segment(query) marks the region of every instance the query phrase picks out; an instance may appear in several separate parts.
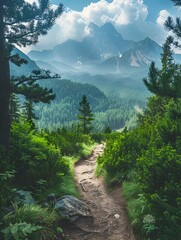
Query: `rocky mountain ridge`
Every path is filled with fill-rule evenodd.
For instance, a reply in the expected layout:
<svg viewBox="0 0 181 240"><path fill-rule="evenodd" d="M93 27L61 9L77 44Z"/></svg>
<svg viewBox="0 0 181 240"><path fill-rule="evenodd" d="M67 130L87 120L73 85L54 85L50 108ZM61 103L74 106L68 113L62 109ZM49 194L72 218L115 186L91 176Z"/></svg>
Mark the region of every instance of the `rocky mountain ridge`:
<svg viewBox="0 0 181 240"><path fill-rule="evenodd" d="M147 38L141 41L137 42L130 40L126 40L119 34L111 23L107 23L102 26L98 26L93 23L89 23L89 35L84 38L81 42L76 41L71 39L63 43L58 45L54 48L49 50L39 51L30 51L28 55L30 58L37 62L41 61L40 67L48 63L50 68L55 68L60 73L69 71L98 72L112 72L116 70L119 71L123 68L138 67L136 68L144 67L148 67L152 61L159 61L160 55L162 48L155 42L149 38ZM54 61L62 66L55 66ZM109 67L106 66L110 63ZM62 65L65 64L66 68Z"/></svg>

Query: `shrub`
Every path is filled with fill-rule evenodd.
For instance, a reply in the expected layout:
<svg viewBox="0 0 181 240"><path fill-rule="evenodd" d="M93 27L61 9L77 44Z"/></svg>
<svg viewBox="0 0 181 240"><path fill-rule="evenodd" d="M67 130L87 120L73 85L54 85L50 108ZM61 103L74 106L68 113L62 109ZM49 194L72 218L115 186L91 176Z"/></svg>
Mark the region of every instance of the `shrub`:
<svg viewBox="0 0 181 240"><path fill-rule="evenodd" d="M22 187L26 187L35 186L37 181L42 180L46 181L48 186L52 187L51 186L57 183L58 180L60 180L60 175L66 174L69 168L68 164L63 160L60 154L60 150L56 148L53 144L49 143L45 138L40 136L39 134L35 132L30 130L30 126L28 124L24 124L14 123L12 127L11 148L10 153L10 157L12 165L16 171L15 178L15 183Z"/></svg>

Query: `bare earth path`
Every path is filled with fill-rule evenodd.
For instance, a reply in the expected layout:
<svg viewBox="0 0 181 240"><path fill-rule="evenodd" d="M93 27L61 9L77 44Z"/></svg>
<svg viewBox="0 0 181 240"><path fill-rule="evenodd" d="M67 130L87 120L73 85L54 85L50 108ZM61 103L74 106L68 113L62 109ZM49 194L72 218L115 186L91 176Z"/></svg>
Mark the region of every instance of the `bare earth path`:
<svg viewBox="0 0 181 240"><path fill-rule="evenodd" d="M135 239L128 221L126 213L124 201L122 196L121 189L117 188L110 192L109 193L107 189L104 180L101 178L96 178L94 173L96 162L98 155L102 154L104 147L101 143L94 150L92 154L88 159L78 162L75 167L75 175L77 187L81 197L89 205L93 217L86 217L83 219L79 219L74 227L69 227L66 232L67 239L74 240L135 240Z"/></svg>

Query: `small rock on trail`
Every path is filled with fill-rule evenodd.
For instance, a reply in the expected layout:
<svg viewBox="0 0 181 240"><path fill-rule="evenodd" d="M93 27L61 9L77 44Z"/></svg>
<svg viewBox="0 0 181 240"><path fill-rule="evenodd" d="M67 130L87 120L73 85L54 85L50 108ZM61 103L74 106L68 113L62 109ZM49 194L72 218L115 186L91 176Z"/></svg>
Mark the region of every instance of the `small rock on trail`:
<svg viewBox="0 0 181 240"><path fill-rule="evenodd" d="M101 177L99 178L95 177L94 172L96 164L96 160L98 156L102 154L105 146L102 144L96 146L92 154L88 159L79 161L75 166L75 178L78 190L82 199L87 203L91 211L93 218L80 218L72 225L68 226L65 230L65 234L68 240L135 240L132 230L129 224L126 212L125 205L122 194L121 189L117 187L113 191L109 192L107 189L104 179Z"/></svg>

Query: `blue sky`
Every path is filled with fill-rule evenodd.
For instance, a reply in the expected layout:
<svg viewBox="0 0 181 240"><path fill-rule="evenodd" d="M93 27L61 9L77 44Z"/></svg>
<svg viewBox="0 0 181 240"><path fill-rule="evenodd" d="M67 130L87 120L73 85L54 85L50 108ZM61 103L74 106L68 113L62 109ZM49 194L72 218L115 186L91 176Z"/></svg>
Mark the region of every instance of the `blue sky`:
<svg viewBox="0 0 181 240"><path fill-rule="evenodd" d="M89 29L88 27L90 22L94 22L96 25L100 26L107 22L111 22L119 33L126 39L131 39L137 41L141 40L147 37L149 37L161 45L164 41L168 33L166 31L163 26L164 22L169 15L174 17L181 14L181 10L175 7L170 0L93 0L50 0L51 3L56 5L61 2L64 6L65 10L61 17L57 20L56 24L51 31L47 35L40 38L40 43L36 46L32 48L37 49L49 49L69 39L73 39L80 41L89 34ZM25 0L31 2L37 0Z"/></svg>

